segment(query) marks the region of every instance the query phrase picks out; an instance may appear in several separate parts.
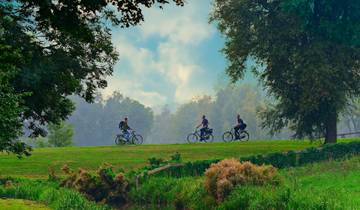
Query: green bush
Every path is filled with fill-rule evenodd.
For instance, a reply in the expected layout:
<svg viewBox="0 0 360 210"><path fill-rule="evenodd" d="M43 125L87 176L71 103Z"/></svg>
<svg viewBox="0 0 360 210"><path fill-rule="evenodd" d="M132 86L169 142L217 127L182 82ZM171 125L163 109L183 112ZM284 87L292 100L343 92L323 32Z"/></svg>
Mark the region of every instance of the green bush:
<svg viewBox="0 0 360 210"><path fill-rule="evenodd" d="M339 160L348 158L352 156L360 154L360 142L352 142L348 143L341 143L328 145L318 148L309 148L302 151L293 151L272 153L264 155L256 155L245 157L239 159L243 162L248 161L258 165L266 164L267 165L272 165L277 168L286 168L300 166L312 163L328 160ZM202 176L207 168L209 168L211 164L219 162L221 160L204 160L200 161L190 162L185 163L183 167L170 168L159 173L154 176L160 177L177 177L198 176Z"/></svg>
<svg viewBox="0 0 360 210"><path fill-rule="evenodd" d="M252 156L248 157L240 158L241 161L248 161L252 162L256 164L270 164L278 168L284 168L300 166L307 164L328 160L339 160L348 158L352 156L360 154L360 142L351 142L349 143L341 143L329 145L324 146L319 148L309 148L302 151L291 151L283 153L273 153L265 155Z"/></svg>

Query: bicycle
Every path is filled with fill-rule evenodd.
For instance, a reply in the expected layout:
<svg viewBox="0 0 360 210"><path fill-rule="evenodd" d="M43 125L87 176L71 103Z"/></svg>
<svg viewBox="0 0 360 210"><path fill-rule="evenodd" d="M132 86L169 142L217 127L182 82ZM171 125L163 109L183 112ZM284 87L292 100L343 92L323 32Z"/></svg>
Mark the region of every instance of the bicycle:
<svg viewBox="0 0 360 210"><path fill-rule="evenodd" d="M132 144L139 145L143 143L143 138L140 134L136 134L135 131L131 131L128 138L126 138L125 134L118 134L115 139L115 144L119 145Z"/></svg>
<svg viewBox="0 0 360 210"><path fill-rule="evenodd" d="M200 130L197 129L193 132L195 133L190 133L187 137L187 141L190 143L195 143L199 141L199 140L204 142L213 142L214 138L213 134L211 133L213 133L213 129L207 129L204 135L202 140L201 139Z"/></svg>
<svg viewBox="0 0 360 210"><path fill-rule="evenodd" d="M233 133L230 129L230 131L226 131L223 135L222 137L224 142L229 142L238 140L243 141L248 141L250 136L248 132L245 130L240 130L238 133L238 135L235 134L235 130ZM235 139L236 136L240 137L237 139Z"/></svg>

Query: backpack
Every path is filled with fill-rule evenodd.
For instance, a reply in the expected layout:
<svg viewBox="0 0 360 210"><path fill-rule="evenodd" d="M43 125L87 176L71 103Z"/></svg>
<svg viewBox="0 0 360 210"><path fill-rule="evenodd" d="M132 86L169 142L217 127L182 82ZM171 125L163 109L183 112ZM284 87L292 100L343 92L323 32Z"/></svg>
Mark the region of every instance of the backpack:
<svg viewBox="0 0 360 210"><path fill-rule="evenodd" d="M119 124L119 128L122 129L124 125L125 122L123 121L122 120Z"/></svg>

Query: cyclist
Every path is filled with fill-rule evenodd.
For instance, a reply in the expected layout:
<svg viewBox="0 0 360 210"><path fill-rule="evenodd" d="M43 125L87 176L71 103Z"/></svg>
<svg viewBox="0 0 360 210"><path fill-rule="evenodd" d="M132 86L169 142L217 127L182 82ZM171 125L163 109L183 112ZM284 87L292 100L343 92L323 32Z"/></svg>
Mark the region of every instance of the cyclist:
<svg viewBox="0 0 360 210"><path fill-rule="evenodd" d="M128 124L128 118L126 117L125 116L124 120L122 120L119 124L119 128L122 132L122 133L127 141L129 141L130 135L130 131L132 130Z"/></svg>
<svg viewBox="0 0 360 210"><path fill-rule="evenodd" d="M245 129L247 125L244 122L241 118L240 114L238 114L236 119L237 123L234 127L235 133L235 139L240 139L240 135L239 137L240 131L241 131Z"/></svg>
<svg viewBox="0 0 360 210"><path fill-rule="evenodd" d="M202 116L202 120L201 124L200 124L195 128L198 128L202 126L202 128L200 130L200 141L203 141L204 139L205 133L207 132L209 123L208 120L207 120L205 115Z"/></svg>

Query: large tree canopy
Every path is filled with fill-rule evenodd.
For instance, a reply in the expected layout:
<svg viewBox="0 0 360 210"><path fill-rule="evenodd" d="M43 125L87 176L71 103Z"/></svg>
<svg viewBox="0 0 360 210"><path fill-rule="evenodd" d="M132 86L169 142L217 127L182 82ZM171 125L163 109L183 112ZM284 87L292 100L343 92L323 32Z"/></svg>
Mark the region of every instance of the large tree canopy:
<svg viewBox="0 0 360 210"><path fill-rule="evenodd" d="M264 85L277 100L276 104L263 113L264 125L270 127L274 133L287 126L296 131L296 137L315 136L324 135L327 143L336 142L336 124L339 114L344 108L347 100L359 96L360 90L360 5L357 0L347 0L343 1L331 0L216 0L211 19L217 22L220 30L226 37L226 44L224 51L230 63L227 71L234 81L240 79L244 74L246 61L251 58L256 60L258 68L254 70Z"/></svg>
<svg viewBox="0 0 360 210"><path fill-rule="evenodd" d="M118 59L118 55L111 42L111 35L109 27L111 24L126 27L135 25L144 20L141 8L159 6L170 2L165 0L102 0L96 1L78 0L6 0L0 2L0 47L4 46L11 52L17 52L18 62L13 62L11 69L6 65L1 65L1 72L10 72L12 77L6 80L7 90L1 88L1 97L10 97L18 107L24 108L17 117L12 119L14 122L20 118L33 132L35 136L45 134L42 126L48 123L57 123L65 119L75 108L67 96L74 94L78 94L89 102L93 101L96 90L107 86L105 78L113 73L113 66ZM17 136L19 129L9 130L5 129L6 125L1 128L1 133L12 134L0 136L2 142L13 142L13 135ZM183 5L183 0L172 0L178 5ZM9 150L9 146L3 148L0 143L0 150ZM26 93L28 95L21 97L16 95ZM13 92L11 97L9 91ZM5 61L1 57L1 62Z"/></svg>

